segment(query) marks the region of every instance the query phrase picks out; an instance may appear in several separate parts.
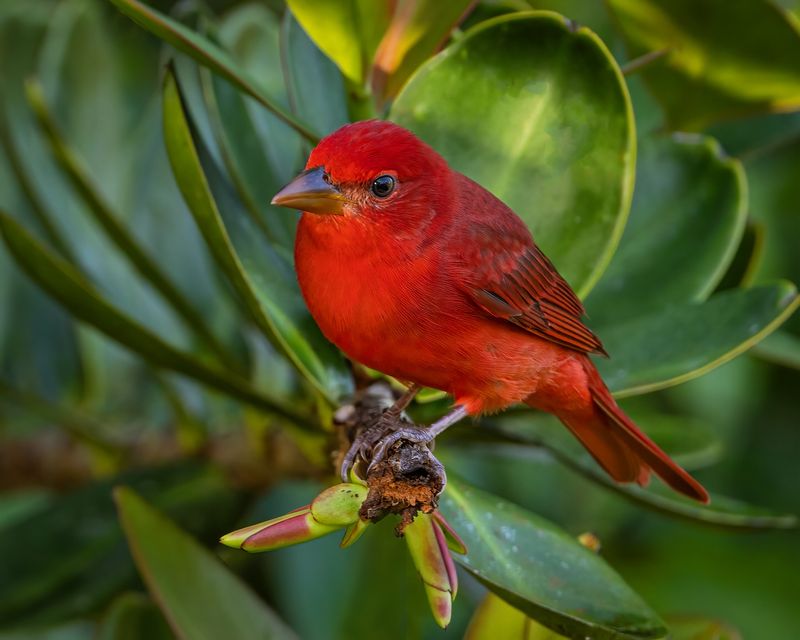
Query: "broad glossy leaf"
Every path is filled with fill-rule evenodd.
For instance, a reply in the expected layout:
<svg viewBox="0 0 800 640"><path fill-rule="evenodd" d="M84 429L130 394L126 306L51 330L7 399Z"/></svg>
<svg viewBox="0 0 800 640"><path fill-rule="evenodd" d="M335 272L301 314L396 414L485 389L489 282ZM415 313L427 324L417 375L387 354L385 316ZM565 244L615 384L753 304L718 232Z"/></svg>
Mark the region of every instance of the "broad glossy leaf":
<svg viewBox="0 0 800 640"><path fill-rule="evenodd" d="M319 48L340 68L344 76L356 87L364 86L370 67L370 63L391 17L391 3L384 0L287 0L288 6L302 27Z"/></svg>
<svg viewBox="0 0 800 640"><path fill-rule="evenodd" d="M625 638L662 638L666 633L663 622L622 580L599 556L580 545L576 540L547 521L503 499L479 490L451 477L440 504L441 511L464 541L469 551L466 556L454 555L457 561L491 590L539 622L556 631L575 637L587 636L597 640Z"/></svg>
<svg viewBox="0 0 800 640"><path fill-rule="evenodd" d="M618 249L605 273L587 300L588 317L599 326L645 314L671 305L704 300L718 283L731 261L742 236L747 212L746 181L740 162L725 157L717 142L707 137L677 134L667 138L648 138L639 145L637 181L631 213Z"/></svg>
<svg viewBox="0 0 800 640"><path fill-rule="evenodd" d="M145 582L178 636L188 640L250 639L255 638L295 638L294 633L243 583L222 564L217 558L129 488L119 486L114 493L121 521L136 564Z"/></svg>
<svg viewBox="0 0 800 640"><path fill-rule="evenodd" d="M476 610L466 634L463 640L494 640L498 638L512 638L516 640L562 640L564 636L544 627L518 609L512 606L490 591Z"/></svg>
<svg viewBox="0 0 800 640"><path fill-rule="evenodd" d="M5 214L0 213L0 231L9 249L18 263L34 281L78 319L92 326L154 365L178 372L262 409L286 417L302 427L305 423L304 418L253 389L247 381L231 373L206 364L190 355L176 349L121 312L104 298L70 265L52 253L30 235L21 225Z"/></svg>
<svg viewBox="0 0 800 640"><path fill-rule="evenodd" d="M699 376L728 361L753 346L781 325L796 309L800 300L793 284L781 282L776 284L720 292L704 302L669 306L638 318L598 327L597 331L611 357L595 361L607 385L618 396L630 396L676 385Z"/></svg>
<svg viewBox="0 0 800 640"><path fill-rule="evenodd" d="M253 220L240 210L224 206L225 218L221 215L204 173L185 113L179 90L172 72L167 73L164 88L164 117L167 147L175 176L193 215L218 265L238 294L246 311L261 330L276 343L308 381L333 402L348 390L350 377L340 354L326 341L303 305L291 266L264 239L255 227Z"/></svg>
<svg viewBox="0 0 800 640"><path fill-rule="evenodd" d="M501 432L522 441L545 447L557 460L586 477L656 511L707 524L737 529L789 529L797 527L797 519L794 515L780 514L713 493L710 505L702 505L678 494L655 479L645 489L636 485L615 483L597 464L579 443L554 417L537 414L518 414L511 416L500 416L492 421ZM690 470L705 466L719 457L720 449L719 442L692 422L664 416L659 419L643 419L637 421L659 445L678 463Z"/></svg>
<svg viewBox="0 0 800 640"><path fill-rule="evenodd" d="M473 0L452 0L448 2L442 2L438 0L402 0L397 5L390 24L376 52L372 74L373 90L384 99L391 98L396 95L414 71L431 55L445 43L453 29L464 19L477 2Z"/></svg>
<svg viewBox="0 0 800 640"><path fill-rule="evenodd" d="M172 640L174 636L161 613L152 601L145 595L135 592L129 592L121 595L114 601L105 614L95 636L95 640Z"/></svg>
<svg viewBox="0 0 800 640"><path fill-rule="evenodd" d="M586 28L575 28L562 17L550 12L516 13L483 22L420 68L392 105L391 119L411 129L445 156L452 165L494 193L526 221L538 243L578 293L584 296L603 272L621 235L632 196L635 156L635 140L631 104L617 64L600 40Z"/></svg>
<svg viewBox="0 0 800 640"><path fill-rule="evenodd" d="M662 59L642 70L645 80L666 112L668 126L673 129L698 130L720 120L773 111L788 111L800 108L800 35L799 24L767 0L703 0L702 4L692 0L609 0L609 5L634 57L656 50L670 49Z"/></svg>
<svg viewBox="0 0 800 640"><path fill-rule="evenodd" d="M310 141L314 142L320 138L311 128L283 108L270 96L246 73L238 67L229 54L209 41L186 27L137 0L109 0L122 12L141 26L222 76L251 96Z"/></svg>
<svg viewBox="0 0 800 640"><path fill-rule="evenodd" d="M35 615L39 624L49 624L94 611L105 604L122 588L135 585L135 570L128 554L111 497L112 487L119 482L135 487L194 533L205 537L214 536L219 527L232 522L241 504L240 500L224 483L219 475L193 463L179 466L130 472L89 485L59 498L0 531L0 547L4 569L0 574L0 624L7 626L28 621Z"/></svg>
<svg viewBox="0 0 800 640"><path fill-rule="evenodd" d="M325 136L348 122L348 110L343 79L339 69L323 54L300 26L290 11L286 11L284 16L281 32L281 53L286 69L286 85L291 106L294 112L312 125Z"/></svg>

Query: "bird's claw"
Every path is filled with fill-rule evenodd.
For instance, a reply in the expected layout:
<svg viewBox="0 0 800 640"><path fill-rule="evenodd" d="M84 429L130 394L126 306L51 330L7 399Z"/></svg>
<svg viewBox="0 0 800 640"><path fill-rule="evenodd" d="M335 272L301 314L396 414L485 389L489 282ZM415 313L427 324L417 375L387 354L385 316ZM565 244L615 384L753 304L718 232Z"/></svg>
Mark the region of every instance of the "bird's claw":
<svg viewBox="0 0 800 640"><path fill-rule="evenodd" d="M426 444L430 443L432 439L425 428L401 427L395 430L391 433L385 435L376 442L372 449L371 458L367 470L367 474L379 463L385 458L387 453L392 446L400 440L404 440L412 443L421 444Z"/></svg>
<svg viewBox="0 0 800 640"><path fill-rule="evenodd" d="M426 433L426 429L403 426L399 426L401 414L391 408L384 411L374 423L357 435L345 455L340 468L340 474L344 482L348 482L350 478L350 473L359 457L363 460L369 462L367 473L379 462L385 458L389 448L401 439L416 443L426 443L431 441L430 436Z"/></svg>

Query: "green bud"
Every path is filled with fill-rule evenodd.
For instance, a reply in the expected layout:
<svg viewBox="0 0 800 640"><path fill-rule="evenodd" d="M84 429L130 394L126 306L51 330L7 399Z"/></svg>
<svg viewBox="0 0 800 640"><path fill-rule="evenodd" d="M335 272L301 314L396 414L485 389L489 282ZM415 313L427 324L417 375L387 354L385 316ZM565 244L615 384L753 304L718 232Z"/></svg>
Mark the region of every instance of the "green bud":
<svg viewBox="0 0 800 640"><path fill-rule="evenodd" d="M313 517L310 507L305 507L280 517L244 528L228 534L221 538L221 543L234 548L239 548L249 552L268 551L308 541L338 530L341 526L333 526L320 523Z"/></svg>
<svg viewBox="0 0 800 640"><path fill-rule="evenodd" d="M430 606L435 620L444 629L449 623L452 611L452 604L457 591L457 574L447 546L446 538L433 515L419 513L413 522L405 528L404 535L411 557L423 581Z"/></svg>
<svg viewBox="0 0 800 640"><path fill-rule="evenodd" d="M347 526L359 520L359 510L367 496L368 490L364 485L349 483L341 483L325 490L316 497L311 505L311 512L317 521L326 525Z"/></svg>

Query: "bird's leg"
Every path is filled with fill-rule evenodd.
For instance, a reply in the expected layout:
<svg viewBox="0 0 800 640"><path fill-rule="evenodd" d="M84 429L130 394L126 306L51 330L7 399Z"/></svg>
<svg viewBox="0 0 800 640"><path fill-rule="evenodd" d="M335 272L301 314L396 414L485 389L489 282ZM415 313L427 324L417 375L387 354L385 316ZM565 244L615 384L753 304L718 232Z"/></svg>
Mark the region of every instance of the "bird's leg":
<svg viewBox="0 0 800 640"><path fill-rule="evenodd" d="M395 403L383 411L376 423L358 433L344 457L340 469L341 478L345 482L349 482L349 474L359 454L365 459L376 443L389 432L395 430L398 419L421 389L419 385L412 383Z"/></svg>
<svg viewBox="0 0 800 640"><path fill-rule="evenodd" d="M374 444L368 471L385 458L386 454L390 447L400 440L405 440L415 443L428 444L449 427L467 416L467 409L462 405L458 405L449 413L425 428L401 427L384 436Z"/></svg>

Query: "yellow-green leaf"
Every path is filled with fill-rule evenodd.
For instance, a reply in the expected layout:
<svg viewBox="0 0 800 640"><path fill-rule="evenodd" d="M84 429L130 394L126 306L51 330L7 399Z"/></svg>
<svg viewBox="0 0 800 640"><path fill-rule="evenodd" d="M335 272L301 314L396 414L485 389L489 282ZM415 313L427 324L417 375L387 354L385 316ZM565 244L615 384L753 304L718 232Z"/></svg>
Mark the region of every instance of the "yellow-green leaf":
<svg viewBox="0 0 800 640"><path fill-rule="evenodd" d="M360 87L364 85L373 57L385 30L389 23L391 3L386 0L288 0L287 4L299 23L314 42L340 69L345 77L355 86Z"/></svg>
<svg viewBox="0 0 800 640"><path fill-rule="evenodd" d="M768 0L610 0L608 4L629 46L631 57L665 49L667 54L641 71L646 82L666 113L668 126L673 129L696 131L721 120L774 111L800 110L800 22Z"/></svg>

